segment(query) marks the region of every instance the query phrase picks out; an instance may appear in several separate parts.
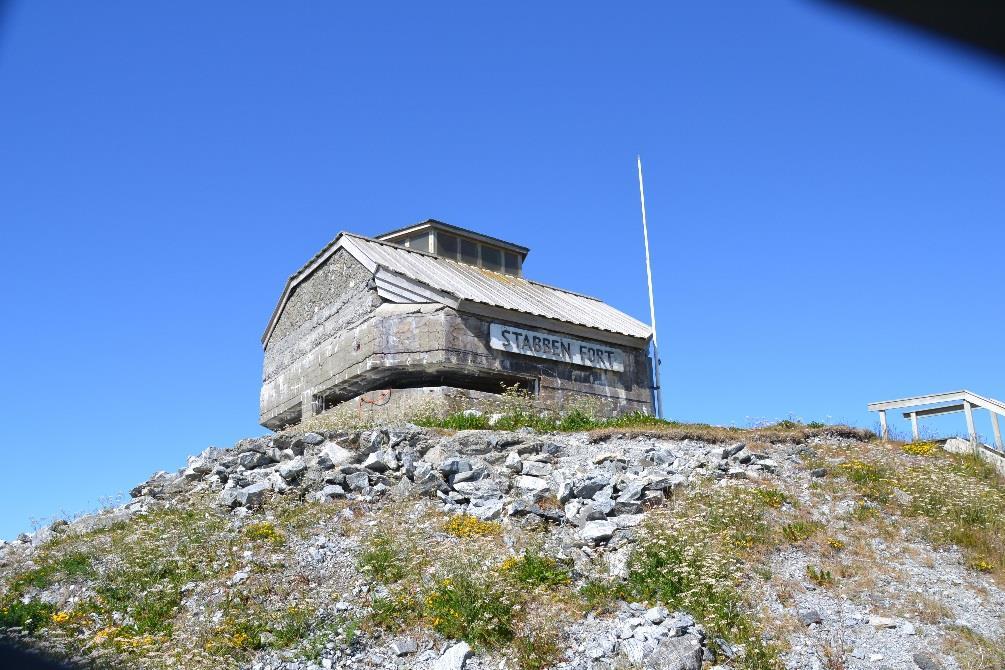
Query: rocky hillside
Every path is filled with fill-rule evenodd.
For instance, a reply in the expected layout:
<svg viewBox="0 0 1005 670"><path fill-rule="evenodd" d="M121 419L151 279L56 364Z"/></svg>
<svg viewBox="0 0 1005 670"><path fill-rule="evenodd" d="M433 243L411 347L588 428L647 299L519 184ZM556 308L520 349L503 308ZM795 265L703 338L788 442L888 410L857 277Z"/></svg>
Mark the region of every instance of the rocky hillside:
<svg viewBox="0 0 1005 670"><path fill-rule="evenodd" d="M0 624L8 638L97 667L297 669L374 668L595 670L601 668L724 669L1005 669L1005 595L997 583L1005 571L1005 484L976 458L946 454L935 443L880 443L864 430L787 424L750 431L660 423L582 432L451 430L407 424L379 429L282 434L204 451L176 473L160 472L135 488L127 505L49 527L0 547Z"/></svg>

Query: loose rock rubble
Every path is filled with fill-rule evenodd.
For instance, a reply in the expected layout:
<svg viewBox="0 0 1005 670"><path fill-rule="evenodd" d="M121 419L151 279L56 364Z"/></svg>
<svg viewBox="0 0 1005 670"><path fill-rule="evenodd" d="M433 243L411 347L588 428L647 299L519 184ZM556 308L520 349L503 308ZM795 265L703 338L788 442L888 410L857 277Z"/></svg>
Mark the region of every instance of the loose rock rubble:
<svg viewBox="0 0 1005 670"><path fill-rule="evenodd" d="M0 547L0 566L27 559L33 550L58 534L90 532L159 508L207 495L236 525L256 517L267 500L276 496L323 503L346 500L355 503L341 512L356 522L388 505L408 501L449 514L467 514L481 520L541 529L547 546L572 563L578 575L591 575L602 565L610 578L626 576L625 560L648 513L681 489L705 480L730 485L736 482L795 482L798 499L813 481L827 480L827 468L802 468L799 455L813 445L708 444L694 440L670 441L645 437L616 437L593 442L584 434L540 435L531 430L438 432L408 424L371 430L281 434L243 440L227 450L211 446L174 473L159 472L131 490L132 500L113 510L57 524ZM769 584L763 588L765 609L780 620L795 621L783 659L789 669L826 669L819 651L838 632L849 651L844 665L848 670L959 667L938 646L946 631L906 619L884 617L809 584L785 604ZM671 612L660 604L620 603L614 613L565 622L558 670L731 668L729 653L715 653L703 627L687 612ZM360 632L348 648L329 641L312 660L263 649L249 667L253 670L329 670L333 668L410 668L452 670L508 667L506 659L470 647L465 642L408 634L385 635ZM965 573L959 557L945 551L932 566L901 558L911 580L899 588L927 589L957 615L960 623L991 637L1000 633L1005 597L995 586ZM345 594L327 605L331 617L358 618L366 614L368 598L381 590L362 579L354 561L359 541L331 531L285 548L286 554L276 559L295 571L323 575ZM807 558L794 548L771 558L771 571L804 583ZM207 601L223 596L205 593L195 584L186 587L186 606L197 620ZM248 555L226 585L235 590L254 576L256 562L272 558ZM43 595L56 604L73 600L74 594L54 591Z"/></svg>

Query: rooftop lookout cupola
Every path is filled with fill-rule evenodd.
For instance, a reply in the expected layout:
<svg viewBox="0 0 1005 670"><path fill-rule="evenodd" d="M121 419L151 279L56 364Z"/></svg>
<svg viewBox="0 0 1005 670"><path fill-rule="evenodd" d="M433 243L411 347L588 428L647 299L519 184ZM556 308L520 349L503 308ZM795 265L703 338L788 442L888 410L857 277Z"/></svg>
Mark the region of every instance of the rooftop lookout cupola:
<svg viewBox="0 0 1005 670"><path fill-rule="evenodd" d="M452 412L496 398L503 388L516 386L530 392L543 407L572 408L579 402L607 415L630 411L652 412L652 368L648 350L652 331L647 325L596 298L529 280L522 273L528 248L432 219L371 238L343 231L288 278L262 337L264 351L263 382L260 397L260 424L276 430L329 410L396 419L427 411L430 405Z"/></svg>
<svg viewBox="0 0 1005 670"><path fill-rule="evenodd" d="M529 252L528 248L431 219L415 225L391 231L377 236L375 239L396 244L412 249L431 253L437 256L482 268L487 270L520 276L523 263Z"/></svg>

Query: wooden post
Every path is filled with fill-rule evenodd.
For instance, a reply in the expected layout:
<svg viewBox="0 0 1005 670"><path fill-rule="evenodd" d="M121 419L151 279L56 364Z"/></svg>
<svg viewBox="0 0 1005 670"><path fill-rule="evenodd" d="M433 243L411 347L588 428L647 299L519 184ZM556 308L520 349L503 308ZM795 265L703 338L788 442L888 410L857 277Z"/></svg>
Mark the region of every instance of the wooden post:
<svg viewBox="0 0 1005 670"><path fill-rule="evenodd" d="M919 432L917 416L917 412L911 412L912 433L914 441L918 441L920 436L919 437Z"/></svg>
<svg viewBox="0 0 1005 670"><path fill-rule="evenodd" d="M990 411L991 418L994 436L996 446L999 451L1005 451L999 425L998 416L996 412Z"/></svg>
<svg viewBox="0 0 1005 670"><path fill-rule="evenodd" d="M977 439L976 431L975 430L971 403L968 400L964 399L963 403L964 407L964 411L966 419L969 439L972 443L976 443Z"/></svg>
<svg viewBox="0 0 1005 670"><path fill-rule="evenodd" d="M879 416L881 428L881 436L883 440L888 440L888 431L886 414L886 410L879 410Z"/></svg>

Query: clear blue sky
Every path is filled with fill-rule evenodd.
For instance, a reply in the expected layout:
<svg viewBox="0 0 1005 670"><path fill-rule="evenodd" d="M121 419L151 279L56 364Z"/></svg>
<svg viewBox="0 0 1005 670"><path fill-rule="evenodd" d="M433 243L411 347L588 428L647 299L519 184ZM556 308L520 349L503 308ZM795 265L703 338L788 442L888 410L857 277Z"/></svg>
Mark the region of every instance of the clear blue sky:
<svg viewBox="0 0 1005 670"><path fill-rule="evenodd" d="M764 3L496 3L259 3L191 2L15 3L0 40L0 222L2 229L3 468L0 472L0 537L12 537L34 518L86 509L161 470L179 468L187 454L256 434L262 332L287 275L343 229L370 235L432 217L527 245L527 276L600 297L646 321L648 314L634 158L644 159L668 415L674 418L736 425L790 416L874 426L867 401L964 387L1005 398L1002 346L1005 231L1005 72L956 48L826 4L793 1Z"/></svg>

